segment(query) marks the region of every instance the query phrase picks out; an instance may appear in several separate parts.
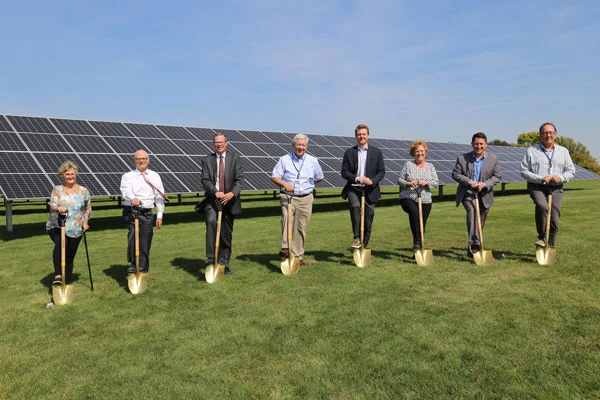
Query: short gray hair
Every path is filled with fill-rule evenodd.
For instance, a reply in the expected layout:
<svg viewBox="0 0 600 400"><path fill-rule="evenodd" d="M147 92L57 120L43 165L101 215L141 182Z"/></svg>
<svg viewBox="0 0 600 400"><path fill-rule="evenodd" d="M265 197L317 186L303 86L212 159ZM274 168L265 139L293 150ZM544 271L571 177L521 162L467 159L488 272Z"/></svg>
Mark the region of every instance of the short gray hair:
<svg viewBox="0 0 600 400"><path fill-rule="evenodd" d="M309 139L307 135L303 134L297 134L294 136L293 143L294 143L298 140L306 140L306 144L308 145Z"/></svg>

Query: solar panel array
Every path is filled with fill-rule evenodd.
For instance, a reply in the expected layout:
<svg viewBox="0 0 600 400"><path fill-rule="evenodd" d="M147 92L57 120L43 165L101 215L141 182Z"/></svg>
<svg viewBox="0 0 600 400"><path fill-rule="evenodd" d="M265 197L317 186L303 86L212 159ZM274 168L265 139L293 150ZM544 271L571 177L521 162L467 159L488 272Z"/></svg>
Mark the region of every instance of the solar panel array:
<svg viewBox="0 0 600 400"><path fill-rule="evenodd" d="M57 171L64 160L74 161L79 167L78 183L88 188L93 196L120 196L120 181L123 174L133 168L133 154L141 148L151 156L150 168L160 173L166 192L172 194L203 192L199 178L200 164L203 157L213 151L212 138L217 131L223 133L228 137L229 148L242 156L245 173L244 190L275 190L270 178L272 170L279 158L290 151L294 133L202 128L20 116L0 115L0 193L7 199L25 199L48 198L52 185L61 184ZM314 134L309 134L308 152L318 158L326 177L318 187L344 187L345 181L340 177L341 163L345 149L356 144L353 136L346 137ZM408 154L412 140L383 139L373 134L369 143L382 149L385 158L386 174L382 186L395 186L403 164L413 158ZM457 155L471 150L471 145L429 142L427 159L436 166L441 184L454 184L451 174ZM504 182L523 181L518 170L525 152L524 148L489 146L488 150L498 155ZM576 179L600 179L598 175L577 167Z"/></svg>

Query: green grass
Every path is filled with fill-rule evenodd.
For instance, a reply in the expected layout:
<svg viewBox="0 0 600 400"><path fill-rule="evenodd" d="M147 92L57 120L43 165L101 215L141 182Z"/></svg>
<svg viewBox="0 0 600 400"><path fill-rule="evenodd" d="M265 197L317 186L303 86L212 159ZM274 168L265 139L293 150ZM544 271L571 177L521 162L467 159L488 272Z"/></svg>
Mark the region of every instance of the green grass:
<svg viewBox="0 0 600 400"><path fill-rule="evenodd" d="M349 214L337 191L320 191L309 228L306 258L312 263L290 278L278 272L279 206L272 196L250 193L244 196L244 214L235 223L232 267L234 275L211 285L203 281L204 224L192 210L197 198L184 196L183 205L168 205L162 230L155 231L148 291L135 297L126 291L126 231L114 201L96 201L88 239L95 291L90 290L83 241L75 265L75 299L72 305L44 309L50 298L52 243L43 230L47 215L40 203L15 204L14 233L2 232L0 279L0 399L207 398L301 399L558 398L600 398L600 324L598 227L600 182L570 182L564 196L556 265L542 267L535 262L533 204L521 184L508 185L509 193L499 194L489 215L484 240L498 260L493 266L479 267L466 258L466 231L464 209L453 204L453 187L446 187L444 199L434 203L425 241L435 251L435 265L418 268L411 259L409 223L390 187L377 208L371 244L374 259L364 270L353 266Z"/></svg>

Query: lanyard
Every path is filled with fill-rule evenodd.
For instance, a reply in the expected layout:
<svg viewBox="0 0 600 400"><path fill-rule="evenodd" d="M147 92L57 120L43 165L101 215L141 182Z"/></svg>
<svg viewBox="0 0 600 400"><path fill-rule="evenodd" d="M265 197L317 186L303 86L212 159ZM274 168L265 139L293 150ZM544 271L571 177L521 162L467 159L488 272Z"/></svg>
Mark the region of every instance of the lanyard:
<svg viewBox="0 0 600 400"><path fill-rule="evenodd" d="M295 154L293 151L291 154L292 163L297 172L297 179L301 178L300 177L300 173L306 160L306 158L305 157L302 161L302 163L299 168L296 167L296 163L294 162L294 158ZM296 156L296 157L299 161L301 159Z"/></svg>
<svg viewBox="0 0 600 400"><path fill-rule="evenodd" d="M551 156L548 156L548 153L540 143L540 148L543 152L544 156L545 155L549 162L549 168L551 172L552 166L552 162L555 152L555 148L553 145L552 149Z"/></svg>

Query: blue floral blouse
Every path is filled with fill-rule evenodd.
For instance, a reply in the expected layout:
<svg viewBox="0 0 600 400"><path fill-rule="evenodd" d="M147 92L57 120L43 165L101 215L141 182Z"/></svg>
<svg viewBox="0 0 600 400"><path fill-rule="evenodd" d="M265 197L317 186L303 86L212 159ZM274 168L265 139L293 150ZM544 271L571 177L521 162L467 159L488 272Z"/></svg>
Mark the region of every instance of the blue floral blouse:
<svg viewBox="0 0 600 400"><path fill-rule="evenodd" d="M76 192L70 194L65 192L63 185L56 185L53 189L49 203L50 207L66 206L67 210L67 218L65 222L65 232L68 237L76 238L83 235L83 230L82 226L84 220L88 220L91 216L91 201L89 191L84 187L78 185ZM47 230L60 227L58 221L58 211L51 211L46 226Z"/></svg>

